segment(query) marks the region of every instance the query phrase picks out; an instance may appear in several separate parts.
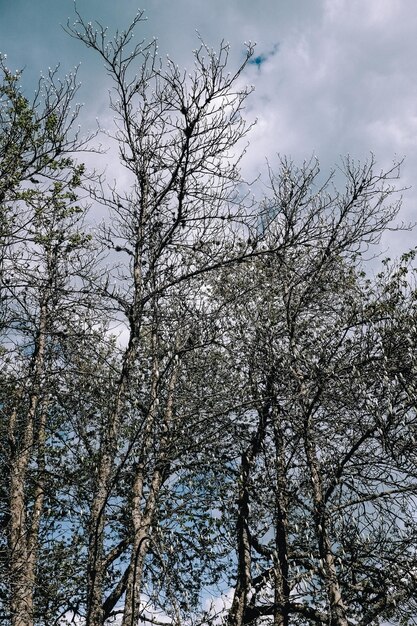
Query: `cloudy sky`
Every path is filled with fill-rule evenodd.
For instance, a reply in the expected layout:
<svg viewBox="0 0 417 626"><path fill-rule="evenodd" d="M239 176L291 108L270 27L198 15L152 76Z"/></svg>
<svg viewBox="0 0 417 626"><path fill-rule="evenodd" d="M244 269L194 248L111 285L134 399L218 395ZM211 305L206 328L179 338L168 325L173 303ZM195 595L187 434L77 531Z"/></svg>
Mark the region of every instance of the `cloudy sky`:
<svg viewBox="0 0 417 626"><path fill-rule="evenodd" d="M266 156L272 163L277 153L290 156L297 163L316 155L326 172L345 154L364 161L372 151L380 167L388 166L396 158L406 157L400 184L412 188L404 193L403 220L417 220L417 0L189 0L78 0L78 8L87 21L95 19L112 29L125 27L138 9L143 9L148 18L137 37L158 37L161 56L167 53L181 66L191 66L191 52L197 45L196 29L214 48L223 38L231 44L231 63L236 65L243 57L245 40L256 41L257 62L247 68L245 79L256 88L247 108L247 117L259 120L251 135L251 147L245 165L245 171L255 173L263 168ZM83 122L86 131L96 117L106 119L107 94L100 62L78 42L69 38L59 25L74 21L72 0L0 0L0 52L7 53L9 68L26 68L24 84L29 87L42 71L60 62L63 74L80 63L79 76L82 83L78 98L86 104ZM389 242L394 252L414 244L415 235L390 236Z"/></svg>

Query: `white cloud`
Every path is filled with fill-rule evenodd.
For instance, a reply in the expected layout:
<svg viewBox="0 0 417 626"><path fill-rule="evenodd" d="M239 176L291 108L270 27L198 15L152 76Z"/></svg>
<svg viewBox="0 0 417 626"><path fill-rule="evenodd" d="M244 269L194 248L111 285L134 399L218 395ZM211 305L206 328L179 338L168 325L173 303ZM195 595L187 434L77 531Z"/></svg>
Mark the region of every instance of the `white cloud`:
<svg viewBox="0 0 417 626"><path fill-rule="evenodd" d="M270 0L254 3L247 0L214 0L210 2L181 0L171 4L161 0L145 0L141 3L149 19L140 27L137 38L155 35L159 38L161 57L168 51L180 66L191 66L191 51L197 45L196 28L210 45L216 46L222 38L231 42L231 61L235 66L243 57L243 40L257 41L256 55L266 55L262 65L249 67L242 79L255 85L256 90L249 102L247 113L251 119L258 117L258 124L250 136L251 144L245 163L245 170L250 178L264 166L266 156L272 160L277 152L288 154L298 162L316 153L325 171L346 153L363 160L373 151L380 166L388 165L395 156L407 156L402 178L405 185L415 184L417 168L417 64L417 7L414 0L296 0L288 4ZM58 27L72 12L72 2L56 3L50 0L35 8L29 0L20 0L0 9L0 35L4 52L11 51L9 62L17 67L36 63L35 70L54 64L62 53L64 66L72 67L82 58L80 74L84 84L79 96L86 102L86 116L92 126L95 115L106 119L107 93L101 63L79 43L69 39ZM112 29L125 26L136 12L135 0L128 0L122 5L105 5L97 0L85 0L81 8L87 20L97 18ZM413 192L407 192L403 215L409 220L414 212ZM124 174L110 166L120 180ZM276 54L269 54L278 45Z"/></svg>

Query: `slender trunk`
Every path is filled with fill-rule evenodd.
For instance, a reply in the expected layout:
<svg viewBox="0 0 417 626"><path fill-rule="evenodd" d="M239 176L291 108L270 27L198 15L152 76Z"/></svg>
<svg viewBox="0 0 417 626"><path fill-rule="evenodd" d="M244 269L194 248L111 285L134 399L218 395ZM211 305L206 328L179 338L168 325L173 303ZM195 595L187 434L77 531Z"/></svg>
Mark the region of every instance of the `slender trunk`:
<svg viewBox="0 0 417 626"><path fill-rule="evenodd" d="M237 555L238 559L237 572L237 578L232 605L230 609L227 622L228 626L243 626L245 612L248 602L248 595L251 585L251 548L248 522L249 512L249 491L248 486L253 457L247 451L242 454L241 461L241 467L239 483L238 508L238 512L236 525L237 543Z"/></svg>
<svg viewBox="0 0 417 626"><path fill-rule="evenodd" d="M106 451L101 458L98 470L97 487L95 492L91 510L90 520L87 571L87 605L86 626L102 626L103 622L103 611L102 607L103 597L103 587L105 575L105 570L103 562L103 538L105 518L104 514L108 496L110 479L113 463L113 455Z"/></svg>
<svg viewBox="0 0 417 626"><path fill-rule="evenodd" d="M12 465L10 487L11 491L10 502L9 544L9 559L11 594L11 626L33 626L33 590L28 584L26 572L26 566L28 554L26 531L26 513L24 484L25 462L17 462Z"/></svg>
<svg viewBox="0 0 417 626"><path fill-rule="evenodd" d="M106 572L106 563L104 553L104 537L107 501L110 495L115 459L118 443L118 432L124 409L126 394L132 369L139 353L139 340L142 316L142 299L143 281L141 261L142 257L143 231L142 226L143 216L136 235L136 239L133 272L134 296L129 313L130 332L128 345L124 354L122 368L118 382L114 407L109 416L106 429L102 436L101 453L97 469L97 480L90 515L87 572L87 599L86 626L102 626L104 619L103 591ZM141 202L142 214L147 204L147 200L145 196Z"/></svg>
<svg viewBox="0 0 417 626"><path fill-rule="evenodd" d="M330 609L330 622L331 626L348 626L345 606L343 602L340 586L338 580L335 562L331 547L331 543L328 536L327 519L323 494L323 489L318 458L314 440L314 435L311 431L310 417L308 416L305 421L304 430L304 444L307 462L309 470L312 487L314 510L314 518L316 533L318 539L320 559L321 559L327 587L327 592Z"/></svg>
<svg viewBox="0 0 417 626"><path fill-rule="evenodd" d="M44 502L45 464L45 449L47 409L48 405L46 400L42 404L37 436L37 471L38 477L35 485L34 494L34 501L32 510L30 527L28 533L28 547L27 576L29 588L33 589L35 586L36 570L39 542L39 532L43 509Z"/></svg>
<svg viewBox="0 0 417 626"><path fill-rule="evenodd" d="M134 539L129 567L126 591L125 603L122 626L133 626L137 624L140 616L140 602L144 565L148 550L152 523L154 519L159 493L169 464L169 460L166 455L169 431L172 424L173 412L173 403L179 365L175 365L171 374L168 386L168 394L166 406L163 418L165 434L161 439L159 453L151 479L149 492L145 504L143 504L143 496L146 477L146 465L149 461L148 454L152 440L152 431L157 413L157 386L159 382L158 361L155 357L153 365L152 404L146 428L140 461L137 468L133 486L132 505L132 519L134 531ZM153 337L154 355L156 352L156 333Z"/></svg>
<svg viewBox="0 0 417 626"><path fill-rule="evenodd" d="M32 359L31 371L32 387L29 399L29 404L22 429L18 426L19 414L22 409L19 405L23 398L23 388L18 395L15 406L10 416L8 426L8 437L10 445L10 516L8 534L8 546L11 595L11 626L33 626L33 608L38 535L43 499L43 491L41 483L37 484L31 522L27 520L26 481L28 468L33 452L35 436L35 420L40 400L41 382L45 367L46 331L47 307L43 304L40 311L39 330ZM41 418L38 444L43 447L45 432L45 414Z"/></svg>
<svg viewBox="0 0 417 626"><path fill-rule="evenodd" d="M237 579L232 603L227 620L227 626L243 626L245 622L245 614L248 604L248 597L252 583L251 570L251 539L249 527L250 481L252 468L256 458L260 452L265 438L267 424L272 408L272 394L273 374L271 373L267 380L265 397L266 399L259 414L259 420L257 429L248 447L241 456L241 466L239 482L238 506L236 527L237 543Z"/></svg>
<svg viewBox="0 0 417 626"><path fill-rule="evenodd" d="M114 463L117 446L117 436L124 405L124 398L131 366L136 354L135 342L130 342L126 352L118 387L117 396L114 409L110 415L107 424L107 430L103 436L101 457L98 466L98 473L96 487L91 509L90 520L87 573L87 605L86 626L102 626L104 620L103 601L103 589L106 572L104 556L104 534L107 502L110 494Z"/></svg>
<svg viewBox="0 0 417 626"><path fill-rule="evenodd" d="M147 499L144 512L137 508L133 511L132 516L134 523L134 539L132 549L127 582L122 626L135 626L138 622L140 611L140 602L144 565L148 550L149 542L151 538L151 528L155 513L157 501L163 477L162 471L156 469L152 478L150 492ZM136 492L133 499L137 500L140 492Z"/></svg>
<svg viewBox="0 0 417 626"><path fill-rule="evenodd" d="M275 491L276 496L275 503L275 541L277 554L275 558L274 567L274 581L275 585L274 594L274 626L288 626L289 620L288 610L287 606L289 602L290 590L288 579L289 570L288 563L288 548L287 544L288 528L288 512L287 479L285 463L285 444L281 425L279 422L280 416L276 414L274 422L274 438L276 458L276 465L275 469L276 475L275 480L276 484Z"/></svg>

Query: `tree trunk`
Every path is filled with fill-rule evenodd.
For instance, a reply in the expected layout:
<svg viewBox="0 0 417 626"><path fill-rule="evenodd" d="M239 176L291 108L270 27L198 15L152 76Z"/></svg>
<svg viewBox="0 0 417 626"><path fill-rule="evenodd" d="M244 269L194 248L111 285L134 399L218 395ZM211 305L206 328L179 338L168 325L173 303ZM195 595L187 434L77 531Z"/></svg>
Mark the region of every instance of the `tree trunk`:
<svg viewBox="0 0 417 626"><path fill-rule="evenodd" d="M152 431L157 413L157 390L159 382L159 364L156 355L156 332L153 336L154 359L153 364L152 402L144 435L144 441L140 459L134 480L132 498L132 519L134 531L134 539L129 567L124 610L122 626L133 626L137 624L140 614L140 602L143 572L145 560L147 556L152 524L156 510L159 493L170 461L166 458L166 447L169 443L168 434L172 425L174 396L179 366L178 361L172 371L168 386L167 402L163 418L165 434L161 439L160 450L151 479L149 493L143 510L143 496L146 473L146 464L148 460L148 455L152 442Z"/></svg>
<svg viewBox="0 0 417 626"><path fill-rule="evenodd" d="M277 555L274 560L274 579L275 584L274 601L274 626L288 626L289 618L287 606L289 601L290 591L288 579L289 570L288 565L288 551L287 547L288 517L287 480L285 462L285 446L283 434L280 422L280 416L276 414L274 422L274 437L276 457L276 482L275 491L276 495L275 502L275 540Z"/></svg>
<svg viewBox="0 0 417 626"><path fill-rule="evenodd" d="M237 570L237 580L232 603L227 620L227 626L242 626L245 622L245 613L248 603L248 595L250 591L252 581L251 574L251 540L249 528L250 476L253 464L262 447L266 432L267 424L272 409L271 402L273 374L267 378L266 391L266 399L259 413L259 420L257 428L248 447L241 456L241 466L239 482L238 507L236 527L237 541L237 555L238 559Z"/></svg>
<svg viewBox="0 0 417 626"><path fill-rule="evenodd" d="M129 567L122 626L135 626L138 622L140 611L140 602L144 564L147 555L150 536L150 531L155 512L157 502L157 498L162 484L162 472L158 469L154 474L152 479L151 488L143 514L137 507L133 510L132 515L134 526L134 539ZM140 488L137 487L140 479L135 481L135 488L134 501L139 500Z"/></svg>
<svg viewBox="0 0 417 626"><path fill-rule="evenodd" d="M248 485L253 456L244 451L241 460L241 470L238 501L238 512L236 525L238 565L237 580L232 605L229 612L228 619L228 626L242 626L244 623L244 616L251 584L251 547L248 523L249 511L249 492Z"/></svg>
<svg viewBox="0 0 417 626"><path fill-rule="evenodd" d="M22 431L18 425L19 415L19 405L23 399L23 388L19 391L14 408L10 416L8 426L8 436L10 447L10 515L8 534L8 546L11 595L11 626L33 626L34 621L33 608L39 525L43 503L42 476L35 488L35 498L31 522L27 518L26 481L28 468L33 452L35 437L35 419L40 401L41 381L45 369L46 324L47 312L46 305L42 304L40 312L39 328L30 370L32 383L32 387L29 399L29 405ZM40 418L39 432L36 434L42 455L45 436L45 412Z"/></svg>
<svg viewBox="0 0 417 626"><path fill-rule="evenodd" d="M127 349L120 379L115 407L108 420L107 431L103 436L102 445L103 449L98 468L97 484L92 504L90 519L87 576L87 605L86 626L102 626L104 620L103 601L103 588L106 571L104 556L104 534L107 502L111 489L111 482L117 443L117 433L123 408L123 401L130 365L134 357L135 350L131 344Z"/></svg>
<svg viewBox="0 0 417 626"><path fill-rule="evenodd" d="M327 593L330 610L330 622L331 626L348 626L348 622L340 588L338 580L334 557L332 551L327 529L327 519L323 494L323 489L316 448L310 421L310 410L308 410L304 428L304 444L307 462L310 474L313 496L315 529L318 540L320 558L323 564L323 568L327 589Z"/></svg>

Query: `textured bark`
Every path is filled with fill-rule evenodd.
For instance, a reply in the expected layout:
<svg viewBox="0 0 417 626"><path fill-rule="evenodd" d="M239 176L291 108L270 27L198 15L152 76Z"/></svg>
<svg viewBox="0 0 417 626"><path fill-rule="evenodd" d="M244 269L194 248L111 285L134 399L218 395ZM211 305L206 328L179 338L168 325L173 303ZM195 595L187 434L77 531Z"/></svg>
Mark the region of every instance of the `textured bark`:
<svg viewBox="0 0 417 626"><path fill-rule="evenodd" d="M345 606L343 602L340 586L338 582L337 572L334 557L332 551L327 528L327 520L319 462L310 421L311 406L305 418L304 429L304 445L311 482L314 508L314 519L319 548L320 559L321 559L326 582L330 613L330 622L331 626L348 626Z"/></svg>
<svg viewBox="0 0 417 626"><path fill-rule="evenodd" d="M156 356L157 350L157 337L155 331L153 337L153 350L155 356L153 362L152 403L146 426L140 460L137 467L133 484L132 505L132 519L134 531L134 538L128 571L125 602L122 626L133 626L138 623L140 615L140 601L144 566L151 537L151 529L155 514L159 492L169 467L169 460L166 455L166 448L169 442L168 434L172 425L174 396L179 366L177 362L172 370L168 385L168 392L166 406L162 416L165 434L161 439L160 449L150 481L150 487L145 503L143 503L144 488L146 479L146 466L149 461L148 455L152 442L152 430L158 413L157 404L157 390L159 382L159 364Z"/></svg>
<svg viewBox="0 0 417 626"><path fill-rule="evenodd" d="M105 511L109 490L109 486L113 463L113 457L111 453L105 452L101 457L97 482L97 486L92 505L90 520L90 528L88 552L87 573L87 607L86 626L102 626L104 613L102 608L103 586L105 574L105 570L103 560L103 536L105 520Z"/></svg>
<svg viewBox="0 0 417 626"><path fill-rule="evenodd" d="M23 388L19 391L14 408L10 416L8 426L8 435L10 450L10 517L8 529L8 553L11 593L11 626L33 626L34 620L33 609L35 580L36 576L35 570L37 555L39 526L43 503L43 486L40 480L35 488L35 498L32 517L28 520L27 509L26 484L28 467L34 451L35 438L39 446L41 455L45 436L45 415L40 416L39 432L35 433L35 418L39 407L42 388L41 383L45 367L46 333L47 309L44 303L40 310L39 328L30 370L32 385L28 407L22 426L18 425L19 415L24 407L20 406L23 401Z"/></svg>
<svg viewBox="0 0 417 626"><path fill-rule="evenodd" d="M152 480L151 487L143 513L136 508L133 512L132 516L134 523L134 539L128 573L125 602L123 617L122 626L135 626L138 622L140 610L140 602L143 574L145 561L148 551L149 542L151 538L150 531L155 512L157 500L163 477L161 471L155 471ZM134 500L138 498L139 492L135 491Z"/></svg>
<svg viewBox="0 0 417 626"><path fill-rule="evenodd" d="M228 626L243 626L247 621L248 596L250 591L252 582L251 569L251 537L249 527L250 481L252 467L257 456L260 452L265 437L267 424L271 411L272 377L270 375L266 387L266 401L259 414L259 420L257 429L248 447L241 456L241 463L237 509L236 533L237 539L237 555L238 559L237 570L237 579L231 608L230 608L227 621Z"/></svg>
<svg viewBox="0 0 417 626"><path fill-rule="evenodd" d="M274 614L274 626L288 626L289 621L288 604L290 596L290 589L288 579L289 570L288 563L288 550L287 546L288 524L288 513L287 480L285 462L285 444L279 415L275 415L274 426L274 436L276 459L276 482L275 491L276 495L275 502L275 541L277 554L274 565L274 584L275 582L274 603L275 607Z"/></svg>
<svg viewBox="0 0 417 626"><path fill-rule="evenodd" d="M238 565L237 580L232 604L228 618L228 626L242 626L244 623L244 616L248 601L248 595L251 585L251 549L249 529L248 525L249 509L249 493L248 484L253 457L252 450L243 453L241 459L241 469L238 502L238 513L236 525Z"/></svg>
<svg viewBox="0 0 417 626"><path fill-rule="evenodd" d="M124 400L131 366L136 356L136 342L131 340L126 351L118 386L117 396L114 410L109 417L107 425L107 431L103 435L102 452L98 466L97 483L91 509L87 572L87 605L86 626L102 626L104 620L103 599L103 588L106 571L106 565L104 553L104 532L106 516L106 508L111 489L114 465L114 460L117 448L117 434L123 412Z"/></svg>
<svg viewBox="0 0 417 626"><path fill-rule="evenodd" d="M132 304L129 309L129 323L130 327L129 342L124 355L120 376L118 381L114 408L108 418L106 430L102 435L101 454L97 470L97 481L91 509L90 520L87 573L87 603L86 626L102 626L104 619L104 584L106 572L106 560L104 550L104 536L107 502L111 492L115 458L118 446L118 433L125 406L125 398L129 387L131 372L139 353L139 339L142 317L142 290L143 286L141 265L143 233L140 225L137 230L133 270L134 295Z"/></svg>

